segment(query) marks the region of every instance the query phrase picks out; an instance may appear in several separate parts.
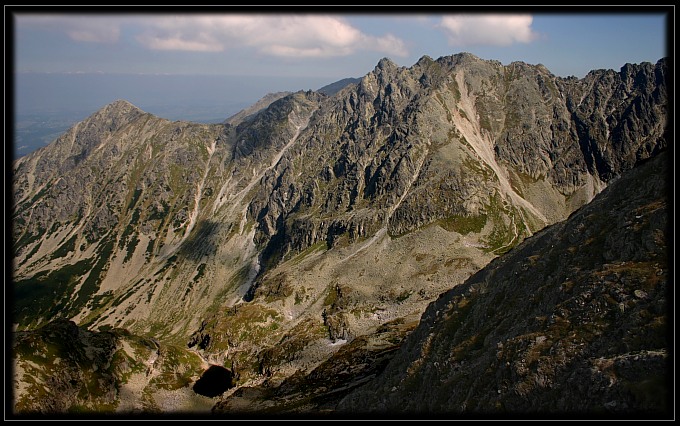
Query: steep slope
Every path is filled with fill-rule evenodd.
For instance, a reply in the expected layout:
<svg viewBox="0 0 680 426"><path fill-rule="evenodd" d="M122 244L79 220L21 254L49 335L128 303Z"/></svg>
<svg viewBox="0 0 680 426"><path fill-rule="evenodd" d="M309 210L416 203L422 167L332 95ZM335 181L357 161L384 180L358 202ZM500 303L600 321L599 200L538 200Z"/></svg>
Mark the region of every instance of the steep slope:
<svg viewBox="0 0 680 426"><path fill-rule="evenodd" d="M435 60L425 57L408 69L384 59L357 84L349 85L330 96L314 92L299 92L282 97L227 124L202 124L167 121L142 112L125 101L115 102L73 128L49 146L15 162L13 221L14 320L19 330L30 330L55 318L67 318L86 328L122 327L169 344L190 346L211 363L230 367L237 374L237 385L278 385L297 372L303 374L321 366L348 343L381 331L385 326L422 313L431 301L546 225L564 219L624 171L667 147L665 61L626 66L620 72L597 71L580 80L556 78L543 67L517 63L506 66L465 53Z"/></svg>
<svg viewBox="0 0 680 426"><path fill-rule="evenodd" d="M498 414L539 414L628 416L633 415L668 416L671 412L670 352L669 291L669 242L672 237L669 227L669 160L665 153L625 174L589 204L564 221L545 229L490 264L461 285L445 293L428 307L419 324L381 375L343 400L338 409L349 414L374 412L390 417L408 413L425 415Z"/></svg>
<svg viewBox="0 0 680 426"><path fill-rule="evenodd" d="M107 317L111 325L144 317L147 332L154 320L177 327L177 318L190 322L198 306L189 304L194 297L191 286L204 275L212 276L213 268L206 272L205 258L211 258L226 281L256 255L248 246L250 239L243 232L241 207L234 205L244 200L263 172L291 141L300 125L293 110L305 102L303 93L281 101L244 127L166 121L142 112L125 101L115 102L76 126L48 147L15 163L15 184L14 233L16 321L22 326L36 325L53 316L65 316L86 324ZM212 303L223 288L216 286L204 286L200 297L203 303ZM220 239L236 233L240 235L224 239L232 245L223 247ZM221 249L227 250L226 258L217 258ZM181 310L178 300L190 305Z"/></svg>

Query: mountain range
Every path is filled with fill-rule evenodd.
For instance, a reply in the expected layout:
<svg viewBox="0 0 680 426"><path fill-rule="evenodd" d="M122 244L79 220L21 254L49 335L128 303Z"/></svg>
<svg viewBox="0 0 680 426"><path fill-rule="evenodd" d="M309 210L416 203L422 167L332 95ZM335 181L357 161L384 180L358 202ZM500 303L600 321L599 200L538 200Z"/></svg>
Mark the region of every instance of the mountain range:
<svg viewBox="0 0 680 426"><path fill-rule="evenodd" d="M665 315L668 270L666 177L669 139L667 62L627 64L619 70L594 70L582 79L556 77L543 66L516 62L506 65L462 53L433 60L425 55L411 67L400 67L385 58L362 79L347 79L324 90L274 94L218 125L160 119L121 99L104 107L45 147L13 162L12 247L12 304L15 410L19 413L273 413L450 413L595 412L599 413L666 412L668 340Z"/></svg>

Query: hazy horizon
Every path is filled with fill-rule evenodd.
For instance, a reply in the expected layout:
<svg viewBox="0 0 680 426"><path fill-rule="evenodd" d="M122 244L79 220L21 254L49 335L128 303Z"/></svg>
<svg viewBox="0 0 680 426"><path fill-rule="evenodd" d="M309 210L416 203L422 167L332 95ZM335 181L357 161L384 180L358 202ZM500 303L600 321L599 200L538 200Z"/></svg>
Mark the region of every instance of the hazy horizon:
<svg viewBox="0 0 680 426"><path fill-rule="evenodd" d="M174 75L30 73L17 73L15 77L14 109L15 129L12 159L16 159L50 143L74 124L86 118L108 104L118 99L126 100L144 111L169 120L178 120L208 123L219 123L256 102L268 93L286 91L315 90L334 82L325 78Z"/></svg>
<svg viewBox="0 0 680 426"><path fill-rule="evenodd" d="M55 110L68 111L96 110L118 99L123 99L148 112L162 116L165 108L182 105L188 108L200 106L230 106L239 105L240 109L250 105L269 93L284 91L315 90L331 82L328 78L235 76L174 75L118 74L92 73L73 74L55 73L16 73L15 78L15 110L17 114L41 112L50 112ZM162 117L170 119L180 119L175 117Z"/></svg>

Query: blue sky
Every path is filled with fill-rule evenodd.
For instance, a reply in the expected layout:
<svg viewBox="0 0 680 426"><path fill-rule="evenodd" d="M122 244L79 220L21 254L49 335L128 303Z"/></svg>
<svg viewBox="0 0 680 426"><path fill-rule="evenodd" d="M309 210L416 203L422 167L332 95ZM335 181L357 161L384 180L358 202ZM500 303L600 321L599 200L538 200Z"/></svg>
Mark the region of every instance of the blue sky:
<svg viewBox="0 0 680 426"><path fill-rule="evenodd" d="M578 13L550 13L543 8L538 14L530 10L459 14L425 13L361 13L356 9L350 14L323 14L316 10L311 14L276 13L261 15L250 12L242 14L194 13L153 14L153 8L138 14L128 7L125 14L114 13L60 14L58 9L45 13L14 13L14 68L15 72L62 73L170 74L192 74L327 78L329 82L346 77L360 77L373 69L380 58L388 57L401 66L412 66L423 54L434 58L466 51L485 59L499 60L504 64L519 60L532 64L541 63L556 75L583 77L589 70L603 68L619 69L624 63L655 62L667 54L667 19L662 10L644 9L612 13L588 13L581 8Z"/></svg>

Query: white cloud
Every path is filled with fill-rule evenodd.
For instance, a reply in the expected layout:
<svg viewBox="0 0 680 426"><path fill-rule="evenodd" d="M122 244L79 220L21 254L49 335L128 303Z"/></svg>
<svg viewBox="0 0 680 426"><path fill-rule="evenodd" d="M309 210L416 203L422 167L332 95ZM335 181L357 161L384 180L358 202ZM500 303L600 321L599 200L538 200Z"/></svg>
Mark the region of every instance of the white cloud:
<svg viewBox="0 0 680 426"><path fill-rule="evenodd" d="M386 55L405 57L408 53L405 42L392 34L376 36L365 33L340 16L272 14L256 15L218 14L198 15L27 15L19 17L21 25L66 33L73 41L84 42L113 43L120 39L122 29L132 32L135 40L147 49L173 51L219 52L241 47L249 48L261 54L282 57L342 57L361 51L376 51Z"/></svg>
<svg viewBox="0 0 680 426"><path fill-rule="evenodd" d="M222 51L223 47L220 43L210 40L190 40L182 39L181 36L159 37L149 35L145 36L139 36L138 40L148 47L155 50L179 50L205 52L215 52Z"/></svg>
<svg viewBox="0 0 680 426"><path fill-rule="evenodd" d="M450 44L456 46L484 45L503 46L508 46L514 43L529 43L537 38L537 34L532 30L531 26L533 19L531 15L488 15L453 15L443 17L441 22L438 26L443 29L447 36Z"/></svg>
<svg viewBox="0 0 680 426"><path fill-rule="evenodd" d="M138 42L151 49L213 51L221 51L236 47L249 47L261 53L281 57L328 57L345 56L360 50L371 50L397 56L404 56L408 53L404 42L391 34L379 37L365 34L340 17L310 15L306 16L278 15L189 15L148 19L144 21L148 29L137 37Z"/></svg>
<svg viewBox="0 0 680 426"><path fill-rule="evenodd" d="M395 36L391 34L388 34L383 37L375 38L370 37L366 41L367 43L374 44L375 48L372 50L390 53L394 54L395 56L399 56L404 57L408 55L408 51L404 42L404 41Z"/></svg>

